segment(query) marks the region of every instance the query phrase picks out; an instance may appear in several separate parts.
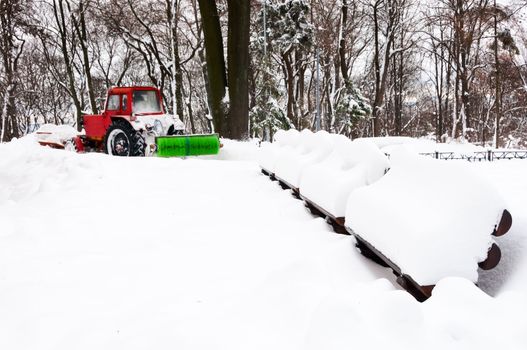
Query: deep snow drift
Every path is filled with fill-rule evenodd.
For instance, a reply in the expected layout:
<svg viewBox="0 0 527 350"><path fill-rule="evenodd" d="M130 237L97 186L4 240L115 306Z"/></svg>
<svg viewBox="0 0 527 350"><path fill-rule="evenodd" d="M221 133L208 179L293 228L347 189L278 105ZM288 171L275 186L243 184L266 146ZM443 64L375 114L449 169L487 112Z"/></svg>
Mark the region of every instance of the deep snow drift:
<svg viewBox="0 0 527 350"><path fill-rule="evenodd" d="M479 283L491 297L467 280L447 277L438 284L429 300L421 304L393 284L391 273L363 258L354 247L353 237L334 234L322 219L312 217L299 201L258 172L255 144L226 143L219 156L197 159L117 158L99 154L75 154L38 146L32 136L0 146L0 349L348 349L354 348L519 349L527 348L527 220L526 161L506 161L471 165L475 170L489 179L502 194L515 220L509 234L497 240L504 256L496 269L481 274Z"/></svg>

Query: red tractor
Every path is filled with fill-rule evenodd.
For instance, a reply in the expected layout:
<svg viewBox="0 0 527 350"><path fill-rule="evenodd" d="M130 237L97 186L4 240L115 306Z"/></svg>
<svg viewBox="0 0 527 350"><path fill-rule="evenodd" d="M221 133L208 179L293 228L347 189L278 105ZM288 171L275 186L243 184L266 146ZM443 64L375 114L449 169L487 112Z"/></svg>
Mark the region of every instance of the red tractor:
<svg viewBox="0 0 527 350"><path fill-rule="evenodd" d="M114 87L109 90L106 98L105 109L100 115L87 115L83 116L85 135L80 135L67 143L66 147L73 147L80 152L90 149L104 152L111 155L124 156L143 156L155 152L155 136L161 136L183 134L185 126L178 118L164 113L161 92L155 87Z"/></svg>
<svg viewBox="0 0 527 350"><path fill-rule="evenodd" d="M179 118L164 113L161 91L154 87L116 87L109 89L102 114L83 116L83 125L86 133L74 136L43 130L36 132L41 144L59 148L64 148L81 152L96 151L118 156L139 156L152 155L156 153L161 156L186 156L190 155L217 154L220 146L218 134L203 135L175 136L184 134L185 126Z"/></svg>

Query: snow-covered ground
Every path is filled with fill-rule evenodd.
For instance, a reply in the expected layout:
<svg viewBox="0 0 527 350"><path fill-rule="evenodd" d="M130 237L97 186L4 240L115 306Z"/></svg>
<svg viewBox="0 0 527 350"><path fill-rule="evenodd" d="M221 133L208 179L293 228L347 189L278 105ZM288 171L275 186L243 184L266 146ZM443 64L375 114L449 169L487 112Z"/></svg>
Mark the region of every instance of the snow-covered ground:
<svg viewBox="0 0 527 350"><path fill-rule="evenodd" d="M77 154L40 147L31 136L0 146L0 349L374 349L527 349L527 185L527 161L503 161L470 165L497 186L513 216L513 227L507 235L497 239L504 257L496 269L480 273L480 290L471 281L447 277L437 285L431 298L422 304L394 284L391 272L363 258L355 249L352 237L334 234L323 220L312 216L301 203L258 171L255 143L226 142L220 156L195 159L119 158L98 154Z"/></svg>

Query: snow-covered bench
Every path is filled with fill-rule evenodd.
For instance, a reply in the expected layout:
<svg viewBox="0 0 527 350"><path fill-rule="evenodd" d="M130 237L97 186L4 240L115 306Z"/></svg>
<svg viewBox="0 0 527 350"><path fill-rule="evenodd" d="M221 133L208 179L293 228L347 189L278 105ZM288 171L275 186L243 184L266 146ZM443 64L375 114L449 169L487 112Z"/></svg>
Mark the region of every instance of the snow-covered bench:
<svg viewBox="0 0 527 350"><path fill-rule="evenodd" d="M322 161L306 167L300 178L300 195L312 211L318 211L325 216L337 231L344 233L344 219L348 197L353 190L373 183L384 175L389 166L388 158L368 139L359 139L352 141L341 135L334 135L334 149L330 155Z"/></svg>
<svg viewBox="0 0 527 350"><path fill-rule="evenodd" d="M290 188L297 194L300 181L300 177L304 169L310 165L314 164L323 160L331 153L334 147L334 143L335 135L330 134L325 131L321 131L314 133L307 129L300 132L297 147L285 147L280 149L280 154L276 160L275 169L275 176L283 186Z"/></svg>
<svg viewBox="0 0 527 350"><path fill-rule="evenodd" d="M276 162L283 149L284 150L295 147L298 143L300 134L296 129L290 129L286 131L282 130L277 131L273 138L274 142L272 143L266 142L262 143L259 153L259 157L258 161L263 173L269 176L274 177Z"/></svg>
<svg viewBox="0 0 527 350"><path fill-rule="evenodd" d="M359 248L365 253L374 255L392 268L398 276L398 282L422 301L429 296L434 285L443 278L450 276L464 277L476 283L478 278L478 266L485 269L493 268L499 261L501 254L491 235L501 235L507 232L512 222L511 216L505 209L505 204L495 189L464 163L449 163L411 154L402 149L391 154L391 170L373 185L360 188L352 192L348 199L345 218L346 228L357 237Z"/></svg>

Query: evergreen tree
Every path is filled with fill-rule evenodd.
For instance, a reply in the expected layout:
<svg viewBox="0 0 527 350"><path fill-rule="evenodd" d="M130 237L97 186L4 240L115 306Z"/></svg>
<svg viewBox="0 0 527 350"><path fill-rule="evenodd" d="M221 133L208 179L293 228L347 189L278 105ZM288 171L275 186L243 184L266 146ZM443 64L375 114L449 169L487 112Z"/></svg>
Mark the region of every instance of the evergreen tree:
<svg viewBox="0 0 527 350"><path fill-rule="evenodd" d="M354 126L360 121L367 119L371 116L372 109L366 98L361 94L359 90L352 86L351 83L347 83L343 89L341 90L339 98L335 108L335 132L349 134Z"/></svg>

